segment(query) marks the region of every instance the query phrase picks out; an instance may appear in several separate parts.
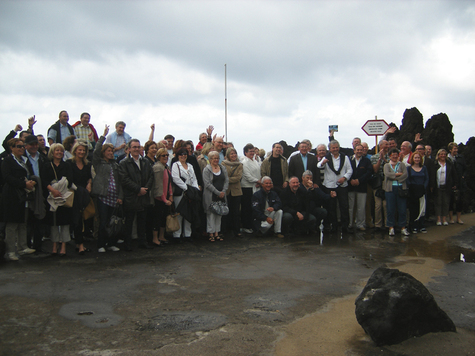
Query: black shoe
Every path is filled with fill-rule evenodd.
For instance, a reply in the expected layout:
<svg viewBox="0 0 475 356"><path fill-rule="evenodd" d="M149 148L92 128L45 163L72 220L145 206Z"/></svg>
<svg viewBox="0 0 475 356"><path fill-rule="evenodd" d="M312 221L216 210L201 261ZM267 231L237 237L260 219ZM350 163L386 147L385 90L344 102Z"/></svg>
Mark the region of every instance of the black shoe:
<svg viewBox="0 0 475 356"><path fill-rule="evenodd" d="M149 245L151 244L145 243L144 244L140 244L139 247L145 249L153 249L153 246Z"/></svg>
<svg viewBox="0 0 475 356"><path fill-rule="evenodd" d="M126 245L120 248L122 249L122 250L130 252L130 251L134 251L133 250L130 246Z"/></svg>
<svg viewBox="0 0 475 356"><path fill-rule="evenodd" d="M154 242L152 242L152 246L155 247L164 247L164 243L162 242L158 244Z"/></svg>

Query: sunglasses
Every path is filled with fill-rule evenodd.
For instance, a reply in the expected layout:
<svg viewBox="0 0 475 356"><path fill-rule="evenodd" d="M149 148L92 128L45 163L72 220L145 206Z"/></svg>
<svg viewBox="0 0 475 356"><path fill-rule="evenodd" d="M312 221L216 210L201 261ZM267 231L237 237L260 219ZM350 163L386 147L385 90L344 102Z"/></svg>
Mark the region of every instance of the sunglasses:
<svg viewBox="0 0 475 356"><path fill-rule="evenodd" d="M26 147L23 145L15 145L15 147L21 149Z"/></svg>
<svg viewBox="0 0 475 356"><path fill-rule="evenodd" d="M183 153L178 156L186 156L189 154L185 153Z"/></svg>
<svg viewBox="0 0 475 356"><path fill-rule="evenodd" d="M169 157L169 154L163 154L165 155L160 155L160 157Z"/></svg>

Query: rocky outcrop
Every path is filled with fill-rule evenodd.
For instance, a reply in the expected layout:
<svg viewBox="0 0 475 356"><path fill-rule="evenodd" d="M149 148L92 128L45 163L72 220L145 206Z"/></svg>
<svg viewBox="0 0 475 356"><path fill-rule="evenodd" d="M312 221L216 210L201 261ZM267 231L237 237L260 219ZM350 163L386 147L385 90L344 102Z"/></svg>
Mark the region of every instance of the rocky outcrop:
<svg viewBox="0 0 475 356"><path fill-rule="evenodd" d="M441 113L434 115L426 122L425 130L421 133L424 140L424 143L432 146L434 157L438 149L442 148L447 149L447 146L449 143L454 141L454 136L452 130L453 127L448 117L445 113Z"/></svg>
<svg viewBox="0 0 475 356"><path fill-rule="evenodd" d="M406 109L403 115L402 124L399 131L398 135L397 140L399 146L404 141L408 141L412 144L417 133L422 133L424 128L423 123L423 117L417 108L414 107L410 109Z"/></svg>
<svg viewBox="0 0 475 356"><path fill-rule="evenodd" d="M358 323L362 326L365 331L378 346L396 344L412 337L417 337L432 332L445 332L449 331L456 332L455 325L445 312L439 308L433 297L424 285L411 276L398 270L381 267L373 273L362 292L355 301L356 308L355 312Z"/></svg>

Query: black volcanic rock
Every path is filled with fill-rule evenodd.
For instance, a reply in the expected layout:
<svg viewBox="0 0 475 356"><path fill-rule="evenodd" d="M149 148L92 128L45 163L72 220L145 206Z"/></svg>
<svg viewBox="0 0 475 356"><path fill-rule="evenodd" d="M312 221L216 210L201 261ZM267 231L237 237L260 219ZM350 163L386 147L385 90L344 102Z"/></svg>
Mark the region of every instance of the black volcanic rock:
<svg viewBox="0 0 475 356"><path fill-rule="evenodd" d="M378 346L396 344L412 337L420 336L432 332L456 332L455 325L445 312L439 308L433 297L424 285L408 274L395 269L380 267L371 276L362 292L357 298L355 302L356 307L355 312L358 323L362 326L365 331Z"/></svg>
<svg viewBox="0 0 475 356"><path fill-rule="evenodd" d="M279 143L282 145L283 149L283 156L287 158L291 155L292 152L296 151L296 148L288 145L286 141L282 140ZM298 148L298 144L297 142L297 146Z"/></svg>
<svg viewBox="0 0 475 356"><path fill-rule="evenodd" d="M473 210L473 201L475 198L475 137L471 136L462 150L458 151L464 156L465 164L466 162L465 180L468 190L467 192L464 192L464 196L466 204L465 207L470 206Z"/></svg>
<svg viewBox="0 0 475 356"><path fill-rule="evenodd" d="M423 117L417 108L414 107L410 109L406 109L403 115L402 124L400 128L399 133L397 138L398 146L404 141L408 141L412 144L417 133L421 133L422 134L424 126L423 125Z"/></svg>
<svg viewBox="0 0 475 356"><path fill-rule="evenodd" d="M426 123L425 129L422 133L422 136L426 144L431 145L433 150L432 150L435 157L437 150L442 148L447 149L447 146L449 143L454 141L454 136L452 130L453 127L448 117L445 113L441 113L432 116Z"/></svg>

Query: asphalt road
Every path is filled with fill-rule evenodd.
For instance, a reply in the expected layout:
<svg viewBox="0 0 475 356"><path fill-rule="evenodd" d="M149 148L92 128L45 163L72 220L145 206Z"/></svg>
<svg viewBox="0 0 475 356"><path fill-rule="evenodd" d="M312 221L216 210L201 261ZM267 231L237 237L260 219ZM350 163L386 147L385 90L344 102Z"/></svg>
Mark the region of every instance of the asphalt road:
<svg viewBox="0 0 475 356"><path fill-rule="evenodd" d="M270 355L274 353L274 344L283 336L282 327L320 309L332 299L361 292L361 280L367 279L376 268L407 252L409 244L400 240L390 241L385 233L368 233L344 236L327 235L321 242L320 236L299 236L281 239L266 237L225 238L223 242L210 242L205 239L148 250L137 249L132 252L87 253L85 257L77 255L69 245L67 257L28 256L17 262L5 262L0 265L0 355ZM448 276L431 286L440 298L440 306L452 316L456 325L475 331L474 314L467 313L454 295L469 294L475 278L473 263L452 263L447 266ZM474 251L472 230L443 249L446 262L455 261L462 249L469 259Z"/></svg>

